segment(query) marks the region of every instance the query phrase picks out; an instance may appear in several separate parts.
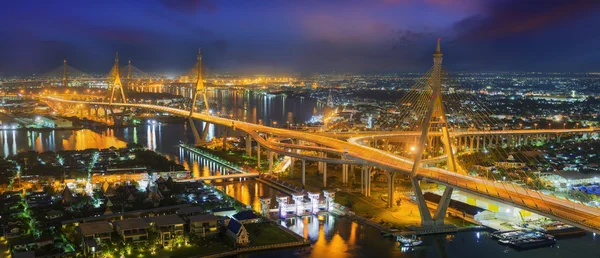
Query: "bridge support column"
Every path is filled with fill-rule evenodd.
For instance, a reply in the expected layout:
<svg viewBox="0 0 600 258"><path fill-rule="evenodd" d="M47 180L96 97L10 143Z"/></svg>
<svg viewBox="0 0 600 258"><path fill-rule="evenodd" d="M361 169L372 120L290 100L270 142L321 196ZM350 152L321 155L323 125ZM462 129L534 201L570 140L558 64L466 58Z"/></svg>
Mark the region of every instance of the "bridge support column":
<svg viewBox="0 0 600 258"><path fill-rule="evenodd" d="M252 153L252 139L250 135L248 133L245 138L246 144L246 148L245 146L246 151L246 155L249 157L251 157Z"/></svg>
<svg viewBox="0 0 600 258"><path fill-rule="evenodd" d="M428 208L418 179L414 177L411 178L411 183L413 187L415 194L417 204L421 218L421 224L424 226L429 226L433 225L433 219Z"/></svg>
<svg viewBox="0 0 600 258"><path fill-rule="evenodd" d="M342 164L342 182L345 186L347 184L348 180L348 164Z"/></svg>
<svg viewBox="0 0 600 258"><path fill-rule="evenodd" d="M192 131L194 137L195 143L195 145L199 145L203 143L201 138L200 135L197 130L194 122L192 118L190 116L188 119L188 123L190 124L190 128Z"/></svg>
<svg viewBox="0 0 600 258"><path fill-rule="evenodd" d="M433 218L434 222L434 224L439 226L444 225L444 220L451 198L453 190L454 189L450 187L446 187L442 196L439 203Z"/></svg>
<svg viewBox="0 0 600 258"><path fill-rule="evenodd" d="M350 165L350 173L352 176L353 180L352 181L354 182L355 175L354 172L354 165Z"/></svg>
<svg viewBox="0 0 600 258"><path fill-rule="evenodd" d="M365 165L363 165L361 173L361 189L365 196L370 196L371 185L370 174L369 168ZM363 187L364 184L364 190L362 189Z"/></svg>
<svg viewBox="0 0 600 258"><path fill-rule="evenodd" d="M204 122L204 129L203 127L201 138L203 142L206 141L208 134L208 132L210 127L210 123L206 122Z"/></svg>
<svg viewBox="0 0 600 258"><path fill-rule="evenodd" d="M394 200L394 192L395 188L394 183L396 173L394 172L389 172L387 173L388 183L388 206L389 208L393 207Z"/></svg>

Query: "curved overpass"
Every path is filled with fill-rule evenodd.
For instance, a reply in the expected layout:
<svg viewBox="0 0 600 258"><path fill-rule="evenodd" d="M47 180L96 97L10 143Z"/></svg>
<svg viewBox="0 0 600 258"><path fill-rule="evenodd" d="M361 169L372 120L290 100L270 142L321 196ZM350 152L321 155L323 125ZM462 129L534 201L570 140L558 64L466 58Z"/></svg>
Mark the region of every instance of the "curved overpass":
<svg viewBox="0 0 600 258"><path fill-rule="evenodd" d="M510 183L492 181L481 178L463 175L437 168L419 168L418 175L423 179L462 190L473 194L527 210L580 227L593 232L600 233L600 209L542 194L541 192L527 189ZM376 166L387 170L410 175L413 161L407 158L397 156L387 152L358 144L308 133L275 128L217 117L195 112L191 117L211 123L236 128L249 134L260 144L272 150L294 157L307 158L292 152L288 152L259 136L259 131L279 136L312 142L329 148L334 153L360 164ZM185 117L189 116L189 111L174 108L145 104L119 103L112 103L113 106L141 108L161 111ZM47 100L74 103L98 105L111 105L106 102L96 102L74 101L48 97Z"/></svg>

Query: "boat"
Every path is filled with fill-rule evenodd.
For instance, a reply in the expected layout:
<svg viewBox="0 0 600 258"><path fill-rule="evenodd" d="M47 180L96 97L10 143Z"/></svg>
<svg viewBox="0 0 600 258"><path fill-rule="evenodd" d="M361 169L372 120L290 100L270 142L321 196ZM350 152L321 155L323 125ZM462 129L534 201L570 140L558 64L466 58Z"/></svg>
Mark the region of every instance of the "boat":
<svg viewBox="0 0 600 258"><path fill-rule="evenodd" d="M500 239L505 237L505 235L512 234L510 233L521 231L519 230L510 230L506 231L497 231L492 233L491 236L494 239Z"/></svg>
<svg viewBox="0 0 600 258"><path fill-rule="evenodd" d="M551 246L555 244L556 240L553 236L545 234L542 234L542 236L536 235L535 237L523 238L515 240L511 242L511 246L512 246L517 249L529 249L541 247Z"/></svg>
<svg viewBox="0 0 600 258"><path fill-rule="evenodd" d="M415 233L414 235L413 233L412 238L408 238L401 235L397 235L396 238L397 241L400 242L401 246L404 247L413 247L422 244L422 240L418 239Z"/></svg>
<svg viewBox="0 0 600 258"><path fill-rule="evenodd" d="M554 223L544 227L543 232L555 236L568 236L585 234L585 231L579 228L561 223Z"/></svg>
<svg viewBox="0 0 600 258"><path fill-rule="evenodd" d="M512 230L510 231L496 232L492 234L492 238L493 238L497 239L499 243L504 244L510 244L511 241L519 238L523 237L532 232L520 230Z"/></svg>

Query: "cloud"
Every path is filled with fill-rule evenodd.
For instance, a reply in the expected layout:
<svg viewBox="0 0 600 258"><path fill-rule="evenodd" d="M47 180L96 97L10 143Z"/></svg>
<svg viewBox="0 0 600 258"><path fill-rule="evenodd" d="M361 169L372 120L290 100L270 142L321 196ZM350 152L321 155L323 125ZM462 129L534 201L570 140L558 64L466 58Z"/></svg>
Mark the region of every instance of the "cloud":
<svg viewBox="0 0 600 258"><path fill-rule="evenodd" d="M488 0L483 12L466 18L458 22L453 26L460 39L489 39L506 37L521 33L537 30L544 29L563 21L574 19L581 15L587 14L592 12L600 7L600 1L592 0L572 0L538 1L508 0L502 1L490 1Z"/></svg>

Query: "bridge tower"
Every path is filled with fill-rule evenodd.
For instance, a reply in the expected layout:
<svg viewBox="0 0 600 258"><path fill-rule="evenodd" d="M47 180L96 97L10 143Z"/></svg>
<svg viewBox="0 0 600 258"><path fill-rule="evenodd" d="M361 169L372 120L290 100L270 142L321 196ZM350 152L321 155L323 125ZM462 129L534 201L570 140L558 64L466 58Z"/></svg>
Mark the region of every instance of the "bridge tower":
<svg viewBox="0 0 600 258"><path fill-rule="evenodd" d="M432 92L432 96L424 119L421 128L421 133L420 140L416 147L415 158L411 173L411 182L414 189L421 218L421 223L423 227L444 226L444 219L453 189L447 186L433 217L431 215L426 203L420 186L418 170L421 166L421 161L425 144L428 138L428 132L432 129L442 132L441 140L444 147L444 151L447 156L448 171L457 172L457 166L452 147L452 142L448 130L446 118L444 111L441 92L441 73L442 59L443 55L440 48L440 39L438 39L435 53L433 55L434 66L430 81Z"/></svg>
<svg viewBox="0 0 600 258"><path fill-rule="evenodd" d="M202 144L206 138L209 127L209 123L205 123L204 129L202 129L202 137L198 132L193 121L192 117L195 110L196 103L198 94L202 94L205 105L205 109L207 114L209 114L209 105L207 100L206 89L203 82L202 69L202 55L200 49L198 49L197 61L196 65L197 71L197 78L196 87L194 88L191 105L190 106L190 110L188 118L195 140L196 144Z"/></svg>
<svg viewBox="0 0 600 258"><path fill-rule="evenodd" d="M111 92L111 95L109 103L112 105L114 98L115 90L119 88L120 92L122 99L123 103L127 103L127 99L126 99L124 91L120 77L119 64L118 52L117 51L116 55L114 67L115 74L115 78Z"/></svg>
<svg viewBox="0 0 600 258"><path fill-rule="evenodd" d="M64 59L63 64L63 74L62 83L62 87L68 87L67 72L67 61L68 60Z"/></svg>
<svg viewBox="0 0 600 258"><path fill-rule="evenodd" d="M127 79L128 89L131 90L132 90L133 85L132 80L132 67L131 60L128 61L127 72Z"/></svg>

